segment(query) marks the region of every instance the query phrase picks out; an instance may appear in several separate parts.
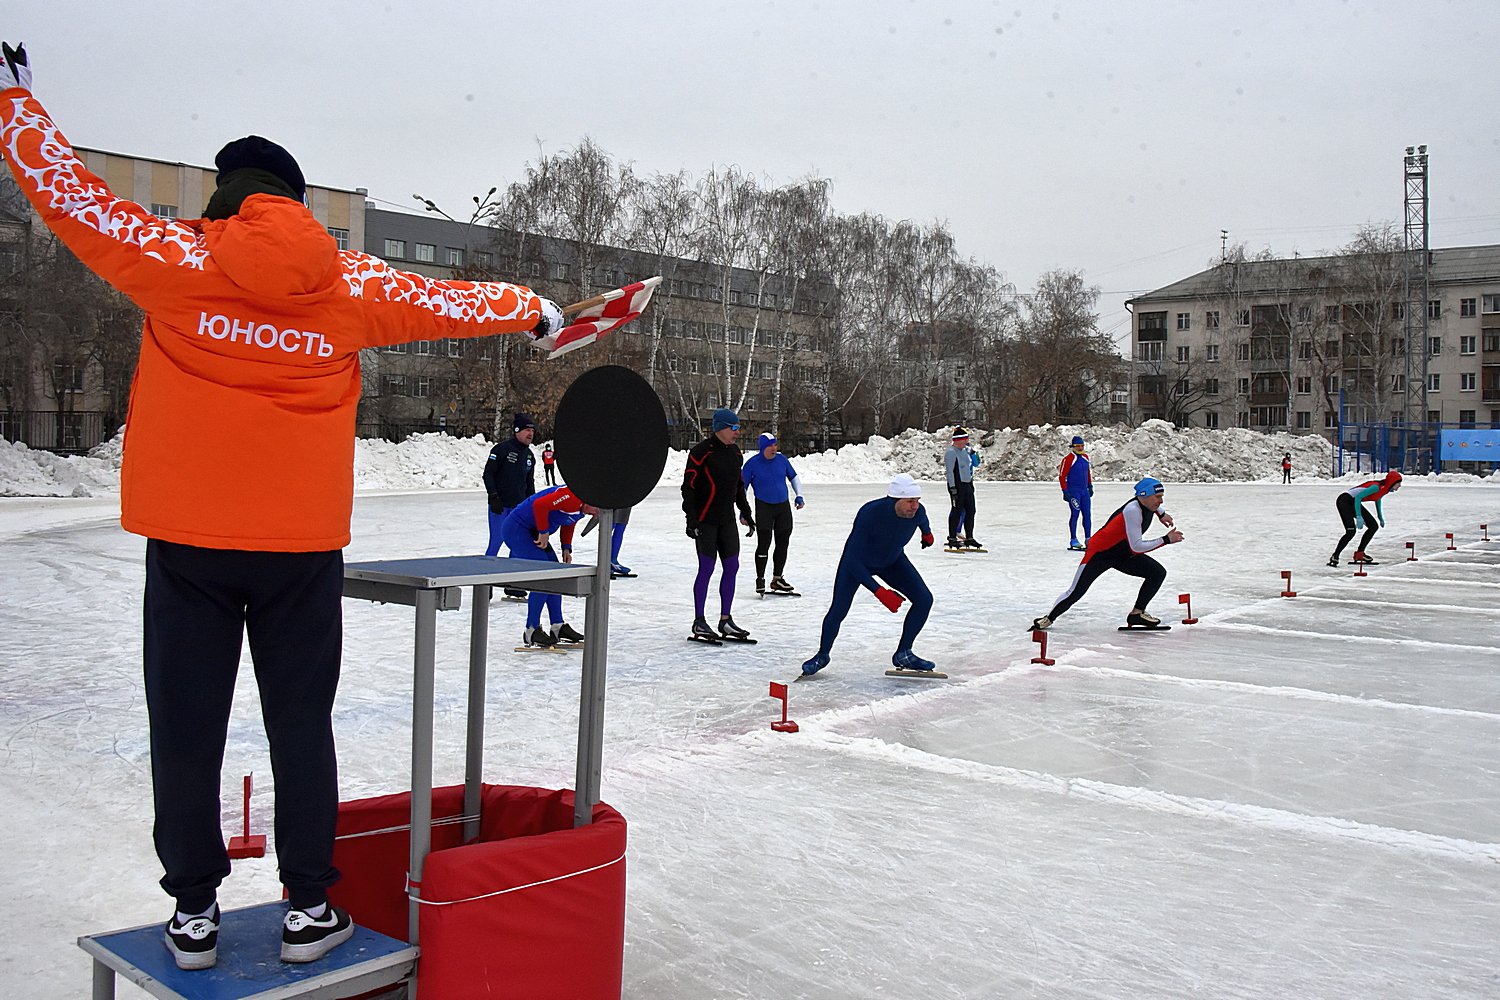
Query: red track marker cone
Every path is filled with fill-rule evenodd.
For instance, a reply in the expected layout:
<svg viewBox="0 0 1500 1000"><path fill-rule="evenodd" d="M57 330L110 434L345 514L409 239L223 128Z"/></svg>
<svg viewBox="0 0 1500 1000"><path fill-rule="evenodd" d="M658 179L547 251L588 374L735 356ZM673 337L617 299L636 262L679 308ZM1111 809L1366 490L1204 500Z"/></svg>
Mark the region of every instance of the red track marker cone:
<svg viewBox="0 0 1500 1000"><path fill-rule="evenodd" d="M787 715L788 705L788 689L786 684L772 681L769 686L769 696L780 700L782 705L782 718L778 721L774 721L770 724L773 731L793 733L800 731L797 723L788 719Z"/></svg>
<svg viewBox="0 0 1500 1000"><path fill-rule="evenodd" d="M1033 664L1039 664L1051 666L1055 664L1055 659L1046 656L1048 641L1048 632L1041 630L1034 630L1032 633L1032 639L1040 644L1040 655L1032 658L1030 662Z"/></svg>
<svg viewBox="0 0 1500 1000"><path fill-rule="evenodd" d="M265 856L267 839L264 835L250 835L250 802L252 791L252 774L245 774L243 781L243 810L242 835L232 837L227 844L228 856L232 859L257 858Z"/></svg>
<svg viewBox="0 0 1500 1000"><path fill-rule="evenodd" d="M1480 525L1483 536L1481 541L1488 542L1490 541L1487 532L1487 524L1482 524Z"/></svg>
<svg viewBox="0 0 1500 1000"><path fill-rule="evenodd" d="M1409 553L1407 561L1418 561L1414 551L1414 541L1409 541L1405 543Z"/></svg>
<svg viewBox="0 0 1500 1000"><path fill-rule="evenodd" d="M1448 540L1447 551L1453 551L1457 549L1454 543L1454 533L1445 533L1445 538Z"/></svg>
<svg viewBox="0 0 1500 1000"><path fill-rule="evenodd" d="M1285 570L1280 572L1280 576L1286 581L1285 586L1280 595L1287 598L1293 598L1297 596L1297 592L1291 589L1292 571Z"/></svg>
<svg viewBox="0 0 1500 1000"><path fill-rule="evenodd" d="M1200 619L1192 616L1191 603L1191 595L1186 593L1178 595L1178 603L1186 605L1188 617L1183 618L1181 623L1187 625L1196 624Z"/></svg>

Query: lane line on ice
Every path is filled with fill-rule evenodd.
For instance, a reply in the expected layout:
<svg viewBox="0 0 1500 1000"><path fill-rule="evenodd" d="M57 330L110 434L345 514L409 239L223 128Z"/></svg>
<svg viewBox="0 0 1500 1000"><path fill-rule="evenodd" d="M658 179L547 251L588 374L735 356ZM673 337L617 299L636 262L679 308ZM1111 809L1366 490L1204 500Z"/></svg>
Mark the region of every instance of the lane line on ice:
<svg viewBox="0 0 1500 1000"><path fill-rule="evenodd" d="M1491 588L1500 588L1500 582L1474 580L1415 577L1392 574L1389 578L1391 582L1433 584L1445 586L1465 586Z"/></svg>
<svg viewBox="0 0 1500 1000"><path fill-rule="evenodd" d="M1445 604L1402 602L1363 598L1340 598L1301 594L1301 599L1324 602L1367 606L1374 605L1385 607L1413 610L1440 610L1464 613L1494 615L1497 609Z"/></svg>
<svg viewBox="0 0 1500 1000"><path fill-rule="evenodd" d="M933 773L978 780L1024 790L1187 817L1209 819L1293 835L1352 841L1382 848L1479 864L1500 864L1500 845L1389 827L1332 816L1316 816L1267 807L1176 794L1082 778L1066 778L1043 772L955 759L872 737L857 737L810 731L802 742L818 742L826 748L887 765L897 762ZM757 734L764 742L768 734Z"/></svg>
<svg viewBox="0 0 1500 1000"><path fill-rule="evenodd" d="M1179 684L1186 686L1245 693L1268 694L1306 700L1327 702L1374 708L1402 710L1491 721L1500 721L1500 714L1475 710L1390 701L1385 699L1368 698L1283 685L1262 685L1246 682L1153 673L1114 667L1059 664L1049 668L1049 672L1075 671L1127 678Z"/></svg>
<svg viewBox="0 0 1500 1000"><path fill-rule="evenodd" d="M1312 638L1336 638L1355 642L1406 645L1484 653L1500 653L1500 647L1441 642L1407 638L1390 638L1340 633L1297 630L1242 622L1212 621L1204 620L1203 625L1227 630Z"/></svg>

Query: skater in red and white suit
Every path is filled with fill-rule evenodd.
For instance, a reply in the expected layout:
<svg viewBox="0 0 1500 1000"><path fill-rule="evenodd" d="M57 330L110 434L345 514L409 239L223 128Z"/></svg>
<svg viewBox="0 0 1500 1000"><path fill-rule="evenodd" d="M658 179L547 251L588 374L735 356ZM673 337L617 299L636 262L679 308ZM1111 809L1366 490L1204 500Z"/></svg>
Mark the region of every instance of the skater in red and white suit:
<svg viewBox="0 0 1500 1000"><path fill-rule="evenodd" d="M1032 630L1046 630L1085 593L1096 579L1110 569L1143 579L1135 604L1126 620L1128 626L1152 627L1160 625L1160 620L1144 610L1167 576L1165 568L1148 553L1165 545L1183 541L1182 533L1174 528L1171 516L1160 509L1164 499L1164 485L1158 480L1147 476L1136 484L1134 498L1112 514L1100 530L1091 537L1071 585L1062 593L1049 613L1034 620ZM1148 540L1144 536L1155 516L1170 530L1162 537Z"/></svg>

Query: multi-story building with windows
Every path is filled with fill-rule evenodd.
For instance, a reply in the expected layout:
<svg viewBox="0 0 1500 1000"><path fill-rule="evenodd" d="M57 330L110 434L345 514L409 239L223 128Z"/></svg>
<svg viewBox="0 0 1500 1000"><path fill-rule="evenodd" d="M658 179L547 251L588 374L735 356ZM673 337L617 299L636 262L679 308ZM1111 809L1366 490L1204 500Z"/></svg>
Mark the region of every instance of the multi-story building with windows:
<svg viewBox="0 0 1500 1000"><path fill-rule="evenodd" d="M65 451L83 451L112 436L122 423L140 338L140 315L133 305L85 269L52 237L21 194L7 168L0 171L0 361L0 436L36 447ZM215 169L75 146L86 166L106 181L114 195L136 202L162 218L199 217L215 187ZM366 191L308 185L308 206L343 248L363 246Z"/></svg>
<svg viewBox="0 0 1500 1000"><path fill-rule="evenodd" d="M1230 260L1126 302L1133 314L1132 407L1135 419L1162 418L1183 426L1242 427L1333 435L1340 422L1394 423L1421 421L1471 427L1500 427L1500 245L1438 249L1429 253L1426 343L1408 357L1402 253L1266 260ZM1425 407L1419 402L1425 377Z"/></svg>

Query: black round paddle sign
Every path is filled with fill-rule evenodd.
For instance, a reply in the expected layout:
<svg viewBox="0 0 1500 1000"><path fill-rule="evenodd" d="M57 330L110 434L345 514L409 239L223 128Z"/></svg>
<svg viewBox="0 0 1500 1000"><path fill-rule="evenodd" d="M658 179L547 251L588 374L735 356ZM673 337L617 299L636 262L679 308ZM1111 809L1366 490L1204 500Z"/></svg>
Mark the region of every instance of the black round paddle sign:
<svg viewBox="0 0 1500 1000"><path fill-rule="evenodd" d="M584 502L600 508L625 508L641 502L659 482L666 463L669 437L665 412L654 390L638 373L620 365L596 367L582 374L569 386L559 403L554 422L555 461L571 491Z"/></svg>

